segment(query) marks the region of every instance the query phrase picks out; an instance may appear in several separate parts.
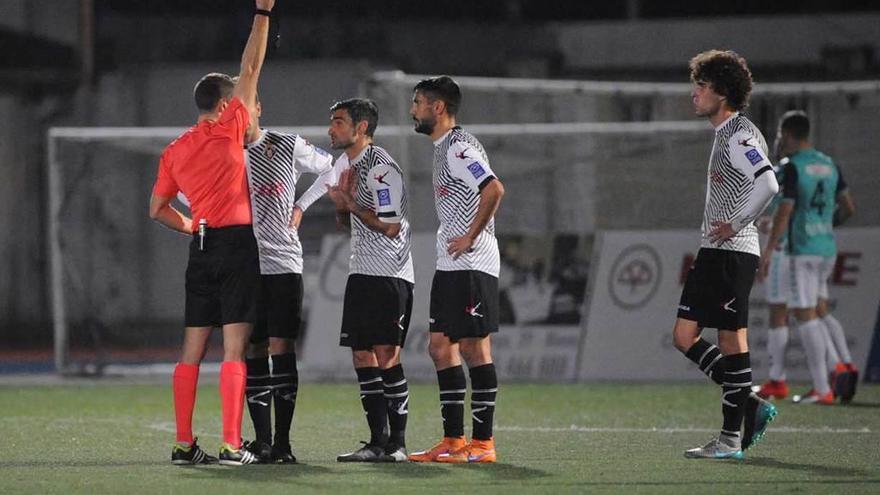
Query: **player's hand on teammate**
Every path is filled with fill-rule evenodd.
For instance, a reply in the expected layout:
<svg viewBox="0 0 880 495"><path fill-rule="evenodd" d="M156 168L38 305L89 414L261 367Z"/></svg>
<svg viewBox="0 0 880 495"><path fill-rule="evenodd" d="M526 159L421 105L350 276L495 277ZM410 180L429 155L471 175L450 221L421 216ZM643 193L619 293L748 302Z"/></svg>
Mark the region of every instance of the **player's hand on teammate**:
<svg viewBox="0 0 880 495"><path fill-rule="evenodd" d="M466 236L451 238L447 240L448 247L447 248L447 253L451 255L454 260L459 258L463 253L471 251L474 241L474 239L466 235Z"/></svg>
<svg viewBox="0 0 880 495"><path fill-rule="evenodd" d="M300 225L303 216L303 212L298 206L294 206L291 219L289 226L294 229L298 229Z"/></svg>
<svg viewBox="0 0 880 495"><path fill-rule="evenodd" d="M714 221L710 224L713 228L708 235L710 242L719 245L731 238L736 234L730 223L719 221Z"/></svg>
<svg viewBox="0 0 880 495"><path fill-rule="evenodd" d="M256 0L256 9L267 10L271 11L274 6L275 2L275 0Z"/></svg>

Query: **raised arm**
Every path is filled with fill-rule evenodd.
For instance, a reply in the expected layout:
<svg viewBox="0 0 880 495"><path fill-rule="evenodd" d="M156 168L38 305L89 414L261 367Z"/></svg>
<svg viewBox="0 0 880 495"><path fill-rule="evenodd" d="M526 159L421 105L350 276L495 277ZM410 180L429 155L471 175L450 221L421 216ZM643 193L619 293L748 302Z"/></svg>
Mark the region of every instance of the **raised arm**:
<svg viewBox="0 0 880 495"><path fill-rule="evenodd" d="M239 98L253 115L256 110L256 95L258 78L264 61L266 51L269 27L269 17L258 12L261 11L271 11L276 0L256 0L256 8L258 13L255 14L251 31L241 59L241 67L238 82L233 92L233 96Z"/></svg>

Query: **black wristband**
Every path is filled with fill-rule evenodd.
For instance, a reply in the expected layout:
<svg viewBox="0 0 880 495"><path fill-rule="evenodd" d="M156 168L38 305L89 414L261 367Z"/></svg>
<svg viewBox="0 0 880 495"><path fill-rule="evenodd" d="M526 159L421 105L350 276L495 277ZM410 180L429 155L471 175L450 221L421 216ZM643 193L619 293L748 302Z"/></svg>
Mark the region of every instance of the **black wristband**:
<svg viewBox="0 0 880 495"><path fill-rule="evenodd" d="M263 9L256 9L255 14L256 15L262 15L267 17L271 17L271 11Z"/></svg>

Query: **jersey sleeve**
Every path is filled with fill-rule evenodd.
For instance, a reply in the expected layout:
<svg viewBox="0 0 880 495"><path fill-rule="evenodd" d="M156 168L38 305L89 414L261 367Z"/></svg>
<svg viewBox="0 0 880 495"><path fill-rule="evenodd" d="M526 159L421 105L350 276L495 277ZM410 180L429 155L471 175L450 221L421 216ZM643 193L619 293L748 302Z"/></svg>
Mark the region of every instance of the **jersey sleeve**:
<svg viewBox="0 0 880 495"><path fill-rule="evenodd" d="M740 131L732 135L728 142L728 147L730 154L730 161L733 166L753 181L759 176L768 172L773 172L772 164L767 155L766 149L762 146L757 138L746 132Z"/></svg>
<svg viewBox="0 0 880 495"><path fill-rule="evenodd" d="M227 106L221 114L217 122L217 128L230 137L244 144L244 136L248 126L250 118L249 112L243 103L239 98L232 98Z"/></svg>
<svg viewBox="0 0 880 495"><path fill-rule="evenodd" d="M167 149L160 158L157 177L156 181L153 188L153 195L161 197L172 197L176 196L179 190L179 186L173 176L171 168L171 161Z"/></svg>
<svg viewBox="0 0 880 495"><path fill-rule="evenodd" d="M312 204L323 196L327 191L327 186L336 185L342 172L349 167L349 162L343 153L332 166L318 176L310 187L295 201L295 206L299 207L302 211L306 211Z"/></svg>
<svg viewBox="0 0 880 495"><path fill-rule="evenodd" d="M372 193L376 216L385 223L400 223L403 192L403 179L401 175L394 167L382 164L372 168L367 179L368 186Z"/></svg>
<svg viewBox="0 0 880 495"><path fill-rule="evenodd" d="M481 191L483 187L496 177L489 165L473 147L464 142L456 142L449 146L447 154L447 160L451 174L465 182L473 191L477 192Z"/></svg>
<svg viewBox="0 0 880 495"><path fill-rule="evenodd" d="M329 170L333 167L333 162L332 155L325 150L312 144L307 140L297 135L295 138L295 143L293 153L293 160L294 168L300 172L305 173L321 174Z"/></svg>
<svg viewBox="0 0 880 495"><path fill-rule="evenodd" d="M798 185L797 170L794 164L790 161L786 163L783 173L783 184L782 189L783 201L796 201L798 196L797 185Z"/></svg>

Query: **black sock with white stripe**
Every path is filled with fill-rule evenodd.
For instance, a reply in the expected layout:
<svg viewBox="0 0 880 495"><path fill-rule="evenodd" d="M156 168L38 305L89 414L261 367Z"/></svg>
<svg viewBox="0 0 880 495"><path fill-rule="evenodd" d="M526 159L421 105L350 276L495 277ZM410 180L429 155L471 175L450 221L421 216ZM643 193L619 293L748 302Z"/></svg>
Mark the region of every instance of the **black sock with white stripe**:
<svg viewBox="0 0 880 495"><path fill-rule="evenodd" d="M390 428L390 442L395 444L401 447L405 447L405 435L408 413L408 403L409 399L408 386L401 363L395 366L381 371L385 398L388 412L388 420Z"/></svg>
<svg viewBox="0 0 880 495"><path fill-rule="evenodd" d="M382 378L378 367L364 367L355 369L359 381L361 403L366 415L371 434L370 444L383 447L387 444L389 435L388 426L388 415Z"/></svg>
<svg viewBox="0 0 880 495"><path fill-rule="evenodd" d="M464 411L464 405L467 383L463 368L459 365L437 371L440 394L441 414L443 419L444 437L464 437L463 425Z"/></svg>
<svg viewBox="0 0 880 495"><path fill-rule="evenodd" d="M718 347L701 338L684 355L693 362L711 379L717 384L722 385L724 374L724 369L721 363L723 357Z"/></svg>
<svg viewBox="0 0 880 495"><path fill-rule="evenodd" d="M247 375L246 382L246 401L253 424L257 441L272 444L271 418L272 388L270 382L268 357L262 357L250 358L246 360Z"/></svg>
<svg viewBox="0 0 880 495"><path fill-rule="evenodd" d="M472 438L478 440L490 440L493 435L493 423L498 383L494 362L468 369L471 381L471 408L473 424Z"/></svg>
<svg viewBox="0 0 880 495"><path fill-rule="evenodd" d="M271 382L273 387L274 397L275 425L275 439L274 444L282 446L289 445L290 432L294 415L298 390L298 375L296 353L272 355L272 365Z"/></svg>
<svg viewBox="0 0 880 495"><path fill-rule="evenodd" d="M723 418L722 436L727 437L726 441L727 445L737 445L741 442L740 433L745 411L746 402L751 391L752 377L749 352L729 355L724 357L723 362L725 371L721 397Z"/></svg>

